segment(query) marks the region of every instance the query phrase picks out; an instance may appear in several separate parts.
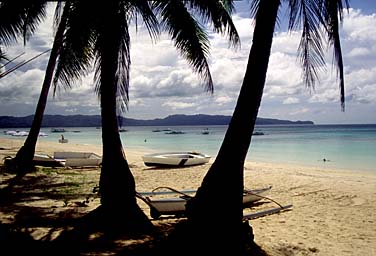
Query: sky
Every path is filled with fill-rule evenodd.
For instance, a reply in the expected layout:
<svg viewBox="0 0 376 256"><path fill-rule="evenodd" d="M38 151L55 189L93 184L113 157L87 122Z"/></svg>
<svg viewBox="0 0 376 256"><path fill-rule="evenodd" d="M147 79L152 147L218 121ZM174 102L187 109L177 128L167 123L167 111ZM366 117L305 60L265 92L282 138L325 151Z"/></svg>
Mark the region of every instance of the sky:
<svg viewBox="0 0 376 256"><path fill-rule="evenodd" d="M301 31L288 32L284 24L286 13L282 7L279 14L281 21L275 32L263 97L258 117L294 120L310 120L318 124L376 124L376 0L351 0L350 4L351 8L345 12L344 19L340 32L345 72L345 80L346 110L341 112L339 91L336 70L333 66L333 52L329 47L326 53L326 66L322 71L314 88L307 88L302 79L302 70L297 57L297 52ZM161 35L157 41L153 42L143 27L139 25L138 30L131 26L131 67L128 111L123 115L130 118L143 119L163 118L175 114L187 114L232 115L244 75L252 40L253 28L253 21L250 17L248 1L237 1L233 19L241 39L241 45L238 49L230 48L226 36L214 33L208 28L210 36L210 54L208 58L214 84L214 91L211 95L204 88L200 78L180 55L167 35ZM0 80L0 115L24 116L34 114L40 91L49 55L45 54ZM77 114L100 115L100 103L94 90L92 73L75 83L71 90L58 90L55 96L50 93L45 113L50 114L72 115ZM24 60L52 47L52 16L54 9L51 3L48 16L25 46L21 43L3 49L9 58L25 53L18 60Z"/></svg>

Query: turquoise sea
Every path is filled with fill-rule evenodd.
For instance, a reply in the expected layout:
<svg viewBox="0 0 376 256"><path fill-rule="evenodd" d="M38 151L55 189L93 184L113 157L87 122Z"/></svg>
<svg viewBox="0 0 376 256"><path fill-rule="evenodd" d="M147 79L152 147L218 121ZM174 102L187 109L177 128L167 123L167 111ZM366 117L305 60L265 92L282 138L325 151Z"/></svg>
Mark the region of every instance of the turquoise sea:
<svg viewBox="0 0 376 256"><path fill-rule="evenodd" d="M357 170L367 170L376 171L376 125L287 125L281 126L271 125L269 126L257 126L255 131L261 132L265 135L253 136L247 157L248 161L283 163L319 167L339 168ZM164 127L142 126L123 127L128 131L121 133L124 148L141 150L146 149L158 152L167 151L199 151L215 157L219 149L226 130L228 126L184 126ZM65 129L64 136L70 143L93 144L101 145L101 129L94 127L74 127ZM58 141L63 133L53 133L50 128L42 128L41 132L46 133L48 137L40 137L40 141ZM29 129L0 129L0 137L23 139L25 138L6 135L4 131L14 130L27 131ZM168 134L164 131L154 132L155 129L169 129L184 132L181 134ZM209 134L205 135L201 132L208 127ZM324 162L324 158L328 160Z"/></svg>

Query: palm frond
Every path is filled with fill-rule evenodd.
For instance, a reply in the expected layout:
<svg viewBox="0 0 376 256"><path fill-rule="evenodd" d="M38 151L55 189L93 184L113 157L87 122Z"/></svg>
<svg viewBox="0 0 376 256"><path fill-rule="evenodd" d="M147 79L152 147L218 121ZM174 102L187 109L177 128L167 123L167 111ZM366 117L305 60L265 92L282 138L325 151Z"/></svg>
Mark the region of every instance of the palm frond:
<svg viewBox="0 0 376 256"><path fill-rule="evenodd" d="M340 99L342 112L345 110L345 101L344 78L343 62L342 53L339 32L339 22L342 22L343 18L343 7L342 0L330 0L332 1L326 0L322 6L323 20L322 22L325 28L328 38L329 43L333 48L333 57L337 71L337 78L339 78ZM349 8L349 2L346 0L345 1L346 8Z"/></svg>
<svg viewBox="0 0 376 256"><path fill-rule="evenodd" d="M70 88L73 82L80 79L80 78L88 73L92 61L94 57L92 49L95 39L95 34L92 28L91 22L93 18L91 17L92 13L88 6L78 2L73 3L67 2L64 7L64 8L58 29L64 29L65 31L62 41L62 45L59 54L59 58L55 72L53 84L54 84L54 94L56 94L56 90L60 87L57 85L61 85L65 88ZM80 27L76 25L80 23Z"/></svg>
<svg viewBox="0 0 376 256"><path fill-rule="evenodd" d="M163 0L154 2L154 8L161 16L163 28L169 33L174 41L175 46L183 57L187 59L188 63L192 66L193 70L199 74L203 78L205 87L207 91L213 92L213 83L207 59L209 52L209 42L207 33L191 15L185 6L181 1L172 1Z"/></svg>
<svg viewBox="0 0 376 256"><path fill-rule="evenodd" d="M302 34L298 49L298 54L303 70L303 77L305 84L309 87L314 88L315 84L319 77L317 72L321 69L325 68L325 62L322 41L323 34L320 25L320 4L318 1L302 0L289 0L290 14L289 29L295 29L302 25Z"/></svg>
<svg viewBox="0 0 376 256"><path fill-rule="evenodd" d="M260 1L262 0L252 0L250 3L250 16L254 18L255 18L258 12L259 7L260 5Z"/></svg>
<svg viewBox="0 0 376 256"><path fill-rule="evenodd" d="M65 2L57 2L54 14L54 19L53 23L54 33L55 34L58 27L60 23L62 14L64 8ZM65 1L68 2L70 1Z"/></svg>
<svg viewBox="0 0 376 256"><path fill-rule="evenodd" d="M95 90L102 98L105 91L114 90L116 91L117 99L117 107L120 112L126 111L128 103L128 98L130 58L130 37L128 27L128 20L131 6L127 4L127 1L118 3L117 7L113 5L107 6L105 10L100 14L98 16L101 23L97 28L98 37L95 43L94 49L95 57ZM102 84L104 80L107 84Z"/></svg>
<svg viewBox="0 0 376 256"><path fill-rule="evenodd" d="M120 10L119 18L119 22L120 32L119 30L120 46L118 52L118 56L117 79L116 84L118 84L117 89L118 100L117 105L120 112L125 112L128 108L129 97L128 93L129 89L130 71L131 58L130 53L130 37L128 23L129 18L128 17L130 7L124 4ZM158 25L156 19L154 15L151 11L150 6L146 3L141 3L145 1L135 1L138 2L136 9L142 13L142 15L149 32L152 37L155 36L158 31L157 27Z"/></svg>
<svg viewBox="0 0 376 256"><path fill-rule="evenodd" d="M13 61L11 60L9 60L6 55L2 50L0 46L0 63L4 61L6 61L6 63L1 66L0 67L1 68L5 67L7 65ZM17 57L18 58L20 55L17 56Z"/></svg>
<svg viewBox="0 0 376 256"><path fill-rule="evenodd" d="M31 34L33 34L36 28L39 24L46 16L46 7L47 3L44 1L26 1L22 2L14 1L7 1L1 3L0 8L0 37L3 44L8 45L17 40L19 36L23 36L24 40L24 44Z"/></svg>
<svg viewBox="0 0 376 256"><path fill-rule="evenodd" d="M146 0L133 0L130 7L135 10L131 13L136 16L141 15L149 34L153 41L154 41L158 38L160 33L159 28L159 23L156 16L155 15L152 10L152 6L150 5L150 1ZM136 25L136 30L137 28L137 23Z"/></svg>
<svg viewBox="0 0 376 256"><path fill-rule="evenodd" d="M228 35L229 39L230 45L234 47L240 46L240 38L238 34L235 26L232 20L231 15L234 8L232 0L224 0L220 1L216 0L208 0L204 1L198 0L190 0L188 2L192 10L200 15L202 20L206 23L210 23L213 25L215 33L220 33L223 35Z"/></svg>

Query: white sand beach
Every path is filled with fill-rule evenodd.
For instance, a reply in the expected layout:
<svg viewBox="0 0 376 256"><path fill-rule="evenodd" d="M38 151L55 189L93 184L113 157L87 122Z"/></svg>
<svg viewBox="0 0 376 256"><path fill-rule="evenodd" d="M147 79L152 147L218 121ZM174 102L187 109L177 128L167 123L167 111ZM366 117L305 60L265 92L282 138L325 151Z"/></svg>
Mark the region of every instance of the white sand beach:
<svg viewBox="0 0 376 256"><path fill-rule="evenodd" d="M272 189L268 196L281 204L294 204L291 210L255 219L250 221L253 228L256 243L270 255L337 255L341 256L350 255L376 255L376 172L369 172L354 170L334 170L278 164L247 162L245 166L245 188L265 187L271 185ZM137 191L149 191L159 186L168 186L180 190L198 188L210 164L178 169L152 169L143 164L141 157L145 152L130 151L126 150L126 156L136 181ZM55 151L78 151L93 152L101 155L101 148L93 145L81 145L68 143L62 144L51 142L38 143L37 152L51 154ZM23 140L6 139L0 138L0 160L9 155L13 157L23 143ZM87 175L85 182L99 178L100 168L76 170L83 175ZM255 211L265 208L276 207L275 203L269 202L259 206L251 211ZM5 223L11 222L11 217L0 211L0 222ZM62 207L62 203L56 200L46 202L46 206ZM90 210L98 205L99 200L95 200L84 210ZM149 215L149 208L140 200L140 205ZM0 173L2 185L8 176ZM64 170L53 174L64 175Z"/></svg>

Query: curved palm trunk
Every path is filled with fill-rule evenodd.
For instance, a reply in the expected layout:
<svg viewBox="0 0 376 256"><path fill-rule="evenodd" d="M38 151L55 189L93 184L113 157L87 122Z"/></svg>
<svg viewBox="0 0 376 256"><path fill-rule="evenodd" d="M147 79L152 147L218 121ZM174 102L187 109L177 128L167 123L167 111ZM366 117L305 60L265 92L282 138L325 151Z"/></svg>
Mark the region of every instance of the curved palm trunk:
<svg viewBox="0 0 376 256"><path fill-rule="evenodd" d="M17 153L15 160L15 167L18 174L22 175L26 173L32 169L33 163L32 163L35 152L36 145L43 119L44 112L46 107L49 90L50 89L56 63L62 44L67 16L64 11L56 33L49 59L47 66L45 75L39 99L37 105L32 124L28 135L23 145Z"/></svg>
<svg viewBox="0 0 376 256"><path fill-rule="evenodd" d="M117 69L117 51L108 51L101 54L101 86L100 90L101 98L102 133L103 157L100 178L100 183L101 207L99 208L104 215L102 220L109 231L146 231L151 230L153 226L148 218L138 205L136 200L135 181L124 155L123 149L118 128L116 97L117 86L114 79ZM111 36L106 37L106 44L111 44Z"/></svg>
<svg viewBox="0 0 376 256"><path fill-rule="evenodd" d="M271 49L274 29L280 0L259 1L260 3L256 18L256 26L254 31L253 42L250 52L245 75L234 113L217 157L204 179L194 199L187 204L188 226L194 234L196 243L205 242L198 246L206 247L209 251L216 250L220 251L228 249L232 251L235 256L244 252L246 242L250 242L243 231L248 227L243 224L243 212L242 199L244 174L243 169L244 163L251 140L262 97ZM207 236L213 238L214 243L208 244Z"/></svg>

